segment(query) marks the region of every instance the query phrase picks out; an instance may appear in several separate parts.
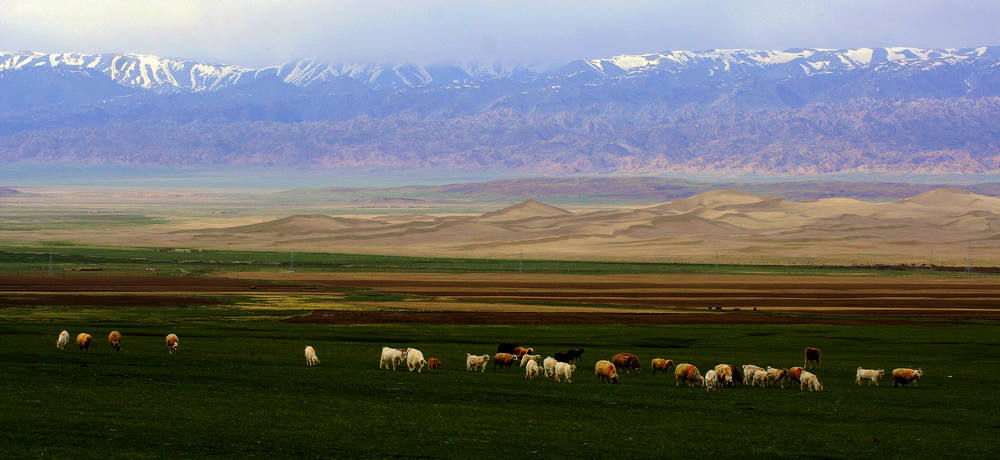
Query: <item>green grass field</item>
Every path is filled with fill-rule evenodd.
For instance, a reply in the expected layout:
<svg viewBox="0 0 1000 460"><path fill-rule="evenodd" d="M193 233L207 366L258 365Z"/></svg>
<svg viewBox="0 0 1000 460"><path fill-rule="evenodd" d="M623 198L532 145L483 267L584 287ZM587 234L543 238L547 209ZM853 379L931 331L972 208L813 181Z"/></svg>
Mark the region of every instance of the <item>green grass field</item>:
<svg viewBox="0 0 1000 460"><path fill-rule="evenodd" d="M157 268L156 274L169 276L199 274L221 271L287 271L294 265L296 272L359 272L518 273L613 274L643 273L654 274L696 274L701 273L799 275L932 274L939 276L994 276L994 273L925 270L914 268L905 270L815 266L702 264L520 259L446 258L303 252L234 251L213 250L179 252L166 248L100 247L58 243L27 245L0 242L0 272L43 273L49 270L59 271L85 268L115 271L143 271L147 268Z"/></svg>
<svg viewBox="0 0 1000 460"><path fill-rule="evenodd" d="M679 327L561 326L520 327L427 325L335 326L277 323L289 311L241 311L230 308L54 308L0 308L0 457L169 457L192 458L232 456L308 457L542 457L737 457L918 458L963 457L998 458L1000 450L1000 326L921 327L799 326L687 326ZM724 389L713 394L698 388L675 387L673 376L625 375L619 385L598 385L593 377L593 363L620 351L637 352L646 367L653 356L693 363L704 371L718 363L798 366L806 345L824 349L824 364L817 374L826 387L822 393L752 388ZM534 346L544 356L573 346L587 349L573 384L525 380L522 372L471 374L464 370L465 352L492 353L499 341L516 341ZM420 374L378 370L379 352L382 346L414 346L444 362L443 370ZM894 389L887 377L879 388L854 386L854 370L858 367L923 367L926 376L917 388ZM54 343L61 329L95 335L91 352L57 351ZM123 352L112 353L105 337L114 328L124 333ZM323 364L307 369L302 353L305 345L314 345ZM163 341L168 332L179 334L180 354L169 356Z"/></svg>

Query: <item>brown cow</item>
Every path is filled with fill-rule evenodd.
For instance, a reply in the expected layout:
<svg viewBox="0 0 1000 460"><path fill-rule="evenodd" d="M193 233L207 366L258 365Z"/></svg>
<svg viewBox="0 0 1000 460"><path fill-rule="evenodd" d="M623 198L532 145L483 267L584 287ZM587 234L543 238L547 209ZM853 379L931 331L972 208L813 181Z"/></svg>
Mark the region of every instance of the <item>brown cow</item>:
<svg viewBox="0 0 1000 460"><path fill-rule="evenodd" d="M92 342L92 338L90 334L84 333L80 333L77 338L77 342L80 352L87 352Z"/></svg>
<svg viewBox="0 0 1000 460"><path fill-rule="evenodd" d="M803 368L807 369L809 368L808 363L813 362L816 368L820 367L821 350L817 348L808 347L804 349L805 361Z"/></svg>
<svg viewBox="0 0 1000 460"><path fill-rule="evenodd" d="M494 366L493 368L495 371L498 365L505 368L506 372L510 372L511 365L518 360L517 356L513 354L509 353L497 353L494 358Z"/></svg>
<svg viewBox="0 0 1000 460"><path fill-rule="evenodd" d="M440 369L441 367L441 362L436 358L431 357L428 361L428 368L429 370L433 370Z"/></svg>
<svg viewBox="0 0 1000 460"><path fill-rule="evenodd" d="M121 345L122 335L117 331L113 331L109 334L108 339L109 343L114 351L120 351Z"/></svg>

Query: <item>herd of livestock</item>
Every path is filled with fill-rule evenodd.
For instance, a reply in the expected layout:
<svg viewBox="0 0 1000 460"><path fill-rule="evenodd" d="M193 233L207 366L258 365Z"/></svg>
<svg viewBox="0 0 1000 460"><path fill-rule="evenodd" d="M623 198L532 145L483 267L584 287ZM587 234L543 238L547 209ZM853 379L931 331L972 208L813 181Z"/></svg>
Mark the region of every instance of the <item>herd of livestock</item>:
<svg viewBox="0 0 1000 460"><path fill-rule="evenodd" d="M822 391L823 385L815 374L806 370L811 363L815 369L820 367L821 350L809 347L805 349L803 366L787 368L760 367L752 364L739 365L719 364L702 375L697 367L688 363L675 364L671 359L655 358L651 360L652 373L668 373L673 367L676 385L701 386L710 391L737 385L784 388L786 379L803 390ZM493 370L500 368L509 373L515 362L525 369L525 378L532 380L541 376L570 384L577 367L576 363L584 353L583 349L571 349L543 359L531 349L510 343L501 343L493 357ZM432 370L439 369L443 364L436 358L425 359L422 352L414 348L402 349L383 347L380 359L380 369L396 370L405 362L408 370L420 372L425 368ZM598 360L595 365L595 376L599 382L618 383L620 373L641 373L642 365L638 357L631 353L618 353L609 360ZM922 377L922 369L898 368L892 371L893 386L915 386ZM466 353L466 369L470 372L485 372L491 356ZM855 383L860 386L863 380L878 386L878 380L885 375L884 369L865 369L858 366ZM89 333L80 333L77 337L77 345L81 352L87 352L94 339ZM313 346L306 346L304 351L307 367L321 363ZM114 351L121 351L122 334L113 330L107 338ZM179 338L172 333L166 336L165 343L171 355L179 350ZM70 333L64 330L58 335L57 348L63 350L67 349Z"/></svg>

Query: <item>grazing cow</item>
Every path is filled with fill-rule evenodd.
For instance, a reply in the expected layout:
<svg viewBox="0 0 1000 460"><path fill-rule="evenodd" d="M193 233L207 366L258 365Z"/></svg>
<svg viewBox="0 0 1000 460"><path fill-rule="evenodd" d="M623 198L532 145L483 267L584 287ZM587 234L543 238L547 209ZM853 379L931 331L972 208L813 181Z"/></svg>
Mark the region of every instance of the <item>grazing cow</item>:
<svg viewBox="0 0 1000 460"><path fill-rule="evenodd" d="M619 353L614 355L612 359L617 371L621 372L623 370L629 373L633 370L641 374L641 364L638 358L635 354L627 353Z"/></svg>
<svg viewBox="0 0 1000 460"><path fill-rule="evenodd" d="M510 352L515 355L520 359L523 359L524 355L535 352L533 348L526 348L518 346L514 348L513 352Z"/></svg>
<svg viewBox="0 0 1000 460"><path fill-rule="evenodd" d="M497 353L494 357L493 369L496 370L498 365L504 368L509 373L512 364L518 361L518 357L516 355L509 353Z"/></svg>
<svg viewBox="0 0 1000 460"><path fill-rule="evenodd" d="M753 386L766 387L768 386L768 372L763 369L757 369L752 373L751 381Z"/></svg>
<svg viewBox="0 0 1000 460"><path fill-rule="evenodd" d="M442 365L440 361L436 358L433 358L433 357L427 360L429 370L435 370L440 369Z"/></svg>
<svg viewBox="0 0 1000 460"><path fill-rule="evenodd" d="M595 372L598 382L604 381L616 384L618 383L618 375L616 371L617 366L611 362L606 360L600 360L595 365Z"/></svg>
<svg viewBox="0 0 1000 460"><path fill-rule="evenodd" d="M120 351L121 345L122 335L117 331L113 331L109 334L108 339L109 343L114 351Z"/></svg>
<svg viewBox="0 0 1000 460"><path fill-rule="evenodd" d="M497 353L509 353L513 354L518 345L511 343L500 343L497 348Z"/></svg>
<svg viewBox="0 0 1000 460"><path fill-rule="evenodd" d="M84 333L79 333L77 339L77 344L81 352L87 352L92 342L92 338L90 334Z"/></svg>
<svg viewBox="0 0 1000 460"><path fill-rule="evenodd" d="M65 350L67 346L70 335L67 330L63 330L59 335L57 341L57 350Z"/></svg>
<svg viewBox="0 0 1000 460"><path fill-rule="evenodd" d="M549 377L553 376L555 371L555 367L558 362L555 358L551 357L546 357L543 361L543 366L545 377Z"/></svg>
<svg viewBox="0 0 1000 460"><path fill-rule="evenodd" d="M720 364L715 366L714 370L721 386L732 386L735 384L734 377L734 366L727 364ZM707 378L707 372L706 374L706 380Z"/></svg>
<svg viewBox="0 0 1000 460"><path fill-rule="evenodd" d="M800 376L800 390L807 389L807 388L811 391L822 391L823 387L819 381L816 375L811 373L807 371L803 371Z"/></svg>
<svg viewBox="0 0 1000 460"><path fill-rule="evenodd" d="M702 386L704 383L704 379L701 375L697 367L687 363L680 363L675 368L675 375L676 385L679 386L682 381L687 383L690 386Z"/></svg>
<svg viewBox="0 0 1000 460"><path fill-rule="evenodd" d="M788 374L790 381L794 386L800 384L800 376L804 369L803 367L793 367L788 370Z"/></svg>
<svg viewBox="0 0 1000 460"><path fill-rule="evenodd" d="M758 366L751 364L747 364L742 366L743 372L743 381L744 385L752 385L754 375L757 370L765 370Z"/></svg>
<svg viewBox="0 0 1000 460"><path fill-rule="evenodd" d="M787 375L788 371L784 369L773 368L769 366L766 371L767 375L768 386L773 386L780 383L782 389L784 389L784 382Z"/></svg>
<svg viewBox="0 0 1000 460"><path fill-rule="evenodd" d="M655 375L657 371L661 371L663 373L668 373L670 368L674 366L674 362L672 360L660 358L654 358L651 362L651 367L653 375Z"/></svg>
<svg viewBox="0 0 1000 460"><path fill-rule="evenodd" d="M893 382L893 386L908 386L912 383L915 388L917 386L917 382L922 378L922 369L902 368L897 368L892 371Z"/></svg>
<svg viewBox="0 0 1000 460"><path fill-rule="evenodd" d="M540 366L536 360L527 360L528 364L526 366L526 373L525 378L533 380L536 377L543 374L544 370L541 365Z"/></svg>
<svg viewBox="0 0 1000 460"><path fill-rule="evenodd" d="M821 350L817 348L808 347L804 349L805 362L803 366L805 369L809 369L808 363L813 362L816 368L820 367Z"/></svg>
<svg viewBox="0 0 1000 460"><path fill-rule="evenodd" d="M576 365L562 362L560 362L555 365L555 375L554 377L556 382L561 382L560 377L563 377L567 383L572 383L571 379L572 375L576 368Z"/></svg>
<svg viewBox="0 0 1000 460"><path fill-rule="evenodd" d="M528 361L536 360L536 361L541 359L541 355L535 355L525 354L524 356L519 359L521 367L525 367Z"/></svg>
<svg viewBox="0 0 1000 460"><path fill-rule="evenodd" d="M407 354L406 350L387 347L383 347L380 360L380 369L388 369L397 370L398 366L405 361Z"/></svg>
<svg viewBox="0 0 1000 460"><path fill-rule="evenodd" d="M714 369L708 371L705 376L704 380L704 384L708 392L709 391L716 391L720 385L720 381L717 373Z"/></svg>
<svg viewBox="0 0 1000 460"><path fill-rule="evenodd" d="M320 363L320 362L313 347L311 346L306 346L304 350L305 357L307 366L311 367L316 365Z"/></svg>
<svg viewBox="0 0 1000 460"><path fill-rule="evenodd" d="M407 367L411 373L415 370L419 373L422 372L422 369L427 366L427 362L424 357L421 351L413 348L408 348L406 351L406 355Z"/></svg>
<svg viewBox="0 0 1000 460"><path fill-rule="evenodd" d="M474 372L478 371L481 372L485 372L486 364L489 360L489 355L473 355L469 353L466 353L467 359L466 367L467 371Z"/></svg>
<svg viewBox="0 0 1000 460"><path fill-rule="evenodd" d="M869 380L869 385L873 383L878 387L878 379L884 376L885 372L884 369L864 369L859 366L856 373L856 384L860 386L863 379Z"/></svg>
<svg viewBox="0 0 1000 460"><path fill-rule="evenodd" d="M168 348L169 353L173 354L177 352L179 347L179 340L176 334L171 333L167 335L165 341Z"/></svg>

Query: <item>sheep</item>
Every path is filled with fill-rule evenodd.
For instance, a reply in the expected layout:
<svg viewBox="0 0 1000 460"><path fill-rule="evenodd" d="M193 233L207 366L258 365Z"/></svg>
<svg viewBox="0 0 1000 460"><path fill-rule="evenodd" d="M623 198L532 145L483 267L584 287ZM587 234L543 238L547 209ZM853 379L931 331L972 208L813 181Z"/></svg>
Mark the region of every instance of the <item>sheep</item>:
<svg viewBox="0 0 1000 460"><path fill-rule="evenodd" d="M92 338L90 334L84 333L80 333L77 337L77 344L80 351L85 353L89 350L89 346L90 346L92 342Z"/></svg>
<svg viewBox="0 0 1000 460"><path fill-rule="evenodd" d="M915 388L918 382L922 377L922 369L902 368L897 368L892 371L893 382L893 386L908 386L912 383Z"/></svg>
<svg viewBox="0 0 1000 460"><path fill-rule="evenodd" d="M535 355L525 354L524 356L520 358L520 367L525 367L528 361L541 359L541 355Z"/></svg>
<svg viewBox="0 0 1000 460"><path fill-rule="evenodd" d="M788 370L788 375L791 383L795 385L800 385L800 377L802 372L804 371L804 367L793 367Z"/></svg>
<svg viewBox="0 0 1000 460"><path fill-rule="evenodd" d="M117 331L113 331L109 334L108 339L109 343L114 351L120 351L121 345L122 335Z"/></svg>
<svg viewBox="0 0 1000 460"><path fill-rule="evenodd" d="M720 382L717 372L714 369L707 372L704 378L704 384L707 391L715 391L719 388Z"/></svg>
<svg viewBox="0 0 1000 460"><path fill-rule="evenodd" d="M512 354L516 355L519 359L523 359L523 356L529 353L533 353L535 349L531 348L527 348L518 346L519 347L515 347L511 353Z"/></svg>
<svg viewBox="0 0 1000 460"><path fill-rule="evenodd" d="M486 364L489 360L489 355L473 355L469 353L466 353L467 359L466 365L467 371L472 372L485 372Z"/></svg>
<svg viewBox="0 0 1000 460"><path fill-rule="evenodd" d="M61 351L65 350L67 348L68 342L70 335L67 330L63 330L59 335L57 341L57 349Z"/></svg>
<svg viewBox="0 0 1000 460"><path fill-rule="evenodd" d="M406 360L406 350L387 347L383 347L382 350L380 360L380 369L388 369L397 370L398 366Z"/></svg>
<svg viewBox="0 0 1000 460"><path fill-rule="evenodd" d="M766 371L767 373L768 386L773 386L780 382L782 390L784 388L784 380L787 375L787 370L783 369L773 368L769 366Z"/></svg>
<svg viewBox="0 0 1000 460"><path fill-rule="evenodd" d="M864 369L859 366L856 373L856 385L861 385L862 379L869 380L869 385L873 383L878 387L878 379L884 376L885 372L884 369Z"/></svg>
<svg viewBox="0 0 1000 460"><path fill-rule="evenodd" d="M433 357L428 359L427 364L428 362L428 369L431 370L436 370L441 368L442 364L440 360L436 358Z"/></svg>
<svg viewBox="0 0 1000 460"><path fill-rule="evenodd" d="M751 380L753 386L768 387L768 374L766 370L762 369L756 369L752 375Z"/></svg>
<svg viewBox="0 0 1000 460"><path fill-rule="evenodd" d="M424 357L421 351L413 348L408 348L406 351L406 355L407 367L411 373L415 370L419 373L427 366L427 362Z"/></svg>
<svg viewBox="0 0 1000 460"><path fill-rule="evenodd" d="M560 362L555 365L555 381L560 383L560 375L564 378L567 383L572 383L571 377L576 368L576 365L562 362Z"/></svg>
<svg viewBox="0 0 1000 460"><path fill-rule="evenodd" d="M179 347L179 340L176 334L171 333L167 335L165 341L168 348L169 353L173 354L177 352Z"/></svg>
<svg viewBox="0 0 1000 460"><path fill-rule="evenodd" d="M803 371L800 376L800 390L803 390L807 388L811 391L822 391L823 387L819 381L816 375L811 373L807 371Z"/></svg>
<svg viewBox="0 0 1000 460"><path fill-rule="evenodd" d="M555 358L551 357L546 357L543 361L543 367L546 378L554 375L555 371L555 367L558 362Z"/></svg>
<svg viewBox="0 0 1000 460"><path fill-rule="evenodd" d="M716 374L719 381L720 385L725 386L731 386L735 385L733 371L734 367L728 364L719 364L713 369ZM707 372L706 374L706 380L707 378Z"/></svg>
<svg viewBox="0 0 1000 460"><path fill-rule="evenodd" d="M304 353L305 357L307 366L314 366L320 363L320 362L313 347L311 346L305 346Z"/></svg>
<svg viewBox="0 0 1000 460"><path fill-rule="evenodd" d="M612 361L619 372L623 370L629 373L633 370L641 373L641 364L637 356L631 353L619 353L613 356Z"/></svg>
<svg viewBox="0 0 1000 460"><path fill-rule="evenodd" d="M518 361L518 357L516 355L509 353L497 353L494 357L493 369L496 370L497 366L504 368L509 374L511 366L514 362Z"/></svg>
<svg viewBox="0 0 1000 460"><path fill-rule="evenodd" d="M660 358L654 358L651 362L651 369L654 376L658 370L662 373L668 373L670 368L674 366L674 362L672 360Z"/></svg>
<svg viewBox="0 0 1000 460"><path fill-rule="evenodd" d="M595 372L598 382L602 381L617 384L619 379L616 371L616 367L612 362L605 360L600 360L595 365Z"/></svg>
<svg viewBox="0 0 1000 460"><path fill-rule="evenodd" d="M758 366L751 364L746 364L742 366L743 370L743 381L744 385L752 385L754 375L757 370L765 370Z"/></svg>
<svg viewBox="0 0 1000 460"><path fill-rule="evenodd" d="M533 380L539 375L543 374L544 370L541 365L540 366L536 360L525 360L529 363L525 366L526 368L526 373L525 378L528 379Z"/></svg>
<svg viewBox="0 0 1000 460"><path fill-rule="evenodd" d="M675 368L675 372L676 386L679 386L682 381L688 383L688 386L702 386L704 383L704 379L700 374L698 368L688 363L680 363Z"/></svg>

